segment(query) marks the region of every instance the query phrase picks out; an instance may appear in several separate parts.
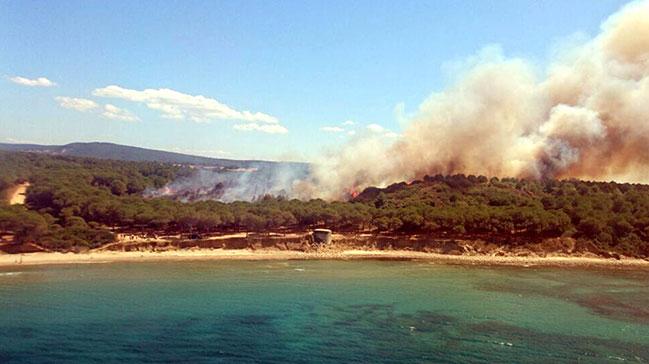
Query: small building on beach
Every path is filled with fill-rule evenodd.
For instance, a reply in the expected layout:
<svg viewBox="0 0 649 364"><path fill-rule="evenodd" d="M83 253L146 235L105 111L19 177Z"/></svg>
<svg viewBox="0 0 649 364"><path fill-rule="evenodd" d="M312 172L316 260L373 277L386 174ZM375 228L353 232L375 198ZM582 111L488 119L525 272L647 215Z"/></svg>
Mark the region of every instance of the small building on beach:
<svg viewBox="0 0 649 364"><path fill-rule="evenodd" d="M318 244L328 244L331 242L332 238L332 230L328 229L314 229L312 233L312 239L313 243Z"/></svg>

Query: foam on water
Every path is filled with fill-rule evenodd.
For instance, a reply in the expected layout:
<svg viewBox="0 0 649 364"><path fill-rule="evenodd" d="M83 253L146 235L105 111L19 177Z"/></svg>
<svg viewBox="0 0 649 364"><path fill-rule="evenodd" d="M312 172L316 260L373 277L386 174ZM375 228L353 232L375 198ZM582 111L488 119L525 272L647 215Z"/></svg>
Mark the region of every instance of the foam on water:
<svg viewBox="0 0 649 364"><path fill-rule="evenodd" d="M0 277L5 276L14 276L22 274L24 272L0 272Z"/></svg>

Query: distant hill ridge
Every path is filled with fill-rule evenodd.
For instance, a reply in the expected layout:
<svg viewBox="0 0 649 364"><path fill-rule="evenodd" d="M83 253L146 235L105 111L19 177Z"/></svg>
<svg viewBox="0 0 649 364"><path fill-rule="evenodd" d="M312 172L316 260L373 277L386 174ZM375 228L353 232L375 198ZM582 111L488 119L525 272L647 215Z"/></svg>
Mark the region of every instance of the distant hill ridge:
<svg viewBox="0 0 649 364"><path fill-rule="evenodd" d="M129 161L153 161L169 163L188 164L234 168L272 167L282 165L288 165L295 167L308 168L308 163L292 162L280 162L256 160L240 160L205 157L136 147L103 142L88 142L86 143L72 143L64 145L13 144L5 143L0 143L0 150L11 151L42 153L52 155L58 155Z"/></svg>

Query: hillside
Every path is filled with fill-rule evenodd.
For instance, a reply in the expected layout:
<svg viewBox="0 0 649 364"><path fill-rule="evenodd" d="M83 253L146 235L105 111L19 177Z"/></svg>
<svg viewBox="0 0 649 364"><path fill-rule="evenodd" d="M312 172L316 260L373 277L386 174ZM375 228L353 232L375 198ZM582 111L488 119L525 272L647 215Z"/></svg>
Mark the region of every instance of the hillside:
<svg viewBox="0 0 649 364"><path fill-rule="evenodd" d="M272 167L278 165L289 165L306 169L309 166L305 163L291 162L278 162L254 160L239 160L205 157L143 148L102 142L90 142L88 143L72 143L64 145L11 144L5 143L0 143L0 150L8 151L31 152L52 155L84 157L128 161L149 161L169 163L215 166L230 168Z"/></svg>
<svg viewBox="0 0 649 364"><path fill-rule="evenodd" d="M489 178L482 176L431 176L419 181L395 184L385 188L368 188L351 201L299 200L268 196L249 202L237 201L229 203L214 201L182 202L168 198L146 198L143 191L164 186L195 171L175 165L156 162L128 162L46 155L41 153L16 153L0 152L0 190L25 181L30 182L25 206L0 206L0 233L13 235L17 244L36 242L49 249L66 250L82 247L98 247L113 242L115 230L172 234L210 234L228 232L302 231L318 227L327 227L339 232L381 234L395 236L416 236L420 239L456 239L488 242L508 247L522 247L551 239L567 239L590 252L601 253L615 252L632 256L649 256L649 185L562 180L533 181L510 178Z"/></svg>

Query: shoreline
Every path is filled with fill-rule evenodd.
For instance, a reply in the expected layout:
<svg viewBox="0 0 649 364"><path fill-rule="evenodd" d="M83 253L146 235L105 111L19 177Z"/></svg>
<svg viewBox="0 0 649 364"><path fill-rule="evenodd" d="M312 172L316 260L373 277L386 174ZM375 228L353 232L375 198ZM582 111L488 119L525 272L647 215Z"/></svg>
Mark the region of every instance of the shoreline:
<svg viewBox="0 0 649 364"><path fill-rule="evenodd" d="M70 253L46 252L18 254L0 254L0 268L24 266L133 262L179 261L262 260L410 260L427 261L443 264L476 265L517 266L523 267L543 266L633 268L649 269L649 260L634 258L624 258L620 259L580 256L555 255L543 257L526 256L456 255L400 250L350 250L314 252L306 252L286 250L261 249L257 250L245 249L189 249L157 252L153 251L133 251L127 252L105 251L97 251L85 253Z"/></svg>

